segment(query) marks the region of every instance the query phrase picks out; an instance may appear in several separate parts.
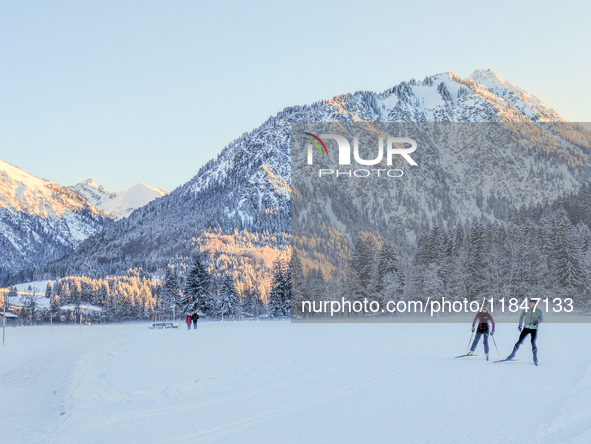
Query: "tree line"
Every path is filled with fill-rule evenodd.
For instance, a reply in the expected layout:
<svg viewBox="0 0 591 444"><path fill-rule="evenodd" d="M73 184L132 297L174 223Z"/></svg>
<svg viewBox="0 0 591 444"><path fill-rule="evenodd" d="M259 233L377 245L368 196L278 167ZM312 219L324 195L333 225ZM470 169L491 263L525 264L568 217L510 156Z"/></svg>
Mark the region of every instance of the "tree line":
<svg viewBox="0 0 591 444"><path fill-rule="evenodd" d="M303 300L328 301L339 300L343 297L351 301L367 299L385 303L391 300L424 300L444 297L448 300L512 299L557 297L573 299L575 309L587 309L591 303L591 185L584 185L578 192L551 203L543 202L507 212L505 221L490 221L485 217L457 222L446 227L437 225L424 230L419 234L414 252L407 257L386 241L376 232L358 232L345 267L339 272L328 277L319 266L304 273L297 258L292 259L294 314L306 316L301 310Z"/></svg>
<svg viewBox="0 0 591 444"><path fill-rule="evenodd" d="M11 287L8 291L0 294L0 305L20 316L22 323L33 324L48 322L79 322L81 314L86 322L118 322L155 319L170 320L196 311L202 316L224 320L230 319L264 317L290 317L291 301L290 297L291 283L290 267L287 260L278 257L274 262L272 278L267 298L263 299L251 289L247 289L240 294L236 289L233 276L228 272L220 275L210 270L208 257L200 253L189 263L169 264L163 277L157 278L137 268L131 269L124 275L95 279L84 276L69 276L47 284L45 294L33 290L19 295L15 287ZM49 304L40 302L43 297L49 300Z"/></svg>

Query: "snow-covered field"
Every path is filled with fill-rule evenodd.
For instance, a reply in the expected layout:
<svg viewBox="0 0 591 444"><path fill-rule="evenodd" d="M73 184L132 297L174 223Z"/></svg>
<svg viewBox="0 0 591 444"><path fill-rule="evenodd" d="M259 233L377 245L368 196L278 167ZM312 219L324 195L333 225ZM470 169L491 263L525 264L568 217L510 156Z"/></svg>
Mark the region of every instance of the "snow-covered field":
<svg viewBox="0 0 591 444"><path fill-rule="evenodd" d="M519 362L493 364L485 361L480 343L478 357L453 359L465 351L471 331L468 324L292 324L288 322L199 322L199 330L148 330L147 324L91 326L61 326L20 327L7 329L6 346L0 350L0 442L12 443L288 443L591 443L591 381L590 324L542 324L538 340L540 367L532 365L529 341L518 351ZM498 324L495 337L503 358L509 353L519 334L514 324ZM491 357L497 356L491 340Z"/></svg>

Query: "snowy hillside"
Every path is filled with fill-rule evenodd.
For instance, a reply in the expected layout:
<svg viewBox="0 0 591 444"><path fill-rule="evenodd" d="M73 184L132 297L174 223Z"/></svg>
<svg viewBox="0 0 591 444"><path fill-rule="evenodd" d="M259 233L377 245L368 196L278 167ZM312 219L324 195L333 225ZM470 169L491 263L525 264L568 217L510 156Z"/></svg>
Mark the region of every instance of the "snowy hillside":
<svg viewBox="0 0 591 444"><path fill-rule="evenodd" d="M291 229L290 203L291 189L291 159L290 146L291 124L296 122L496 122L508 127L517 124L547 121L556 122L563 121L549 106L488 70L479 70L465 80L452 73L436 74L421 81L409 80L380 93L359 92L339 96L312 104L287 108L270 118L259 127L230 143L217 157L206 164L193 179L164 197L150 203L82 244L76 253L39 272L37 278L57 277L67 270L90 275L122 273L132 265L155 270L172 257L187 256L195 247L195 237L208 230L220 228L225 232L246 229L250 232L289 233ZM474 205L475 189L482 188L497 196L509 207L528 202L524 197L553 200L576 188L588 179L588 142L576 134L573 140L566 134L552 135L554 147L540 149L538 141L525 134L522 143L525 162L505 170L489 171L505 152L485 150L456 153L431 152L422 162L431 173L425 182L414 181L397 204L408 239L416 238L416 230L441 216L436 213L449 211L449 221L481 216L484 210ZM468 175L468 181L459 180L457 171ZM525 186L536 193L518 193ZM555 173L546 172L550 163ZM415 216L415 205L421 206ZM327 219L334 219L333 215L325 214ZM371 202L379 202L375 195Z"/></svg>
<svg viewBox="0 0 591 444"><path fill-rule="evenodd" d="M91 204L108 216L116 220L129 216L134 210L143 206L155 199L164 196L170 192L160 187L151 187L141 182L128 190L119 192L109 192L105 190L103 186L95 183L91 178L74 186L67 187L84 196Z"/></svg>
<svg viewBox="0 0 591 444"><path fill-rule="evenodd" d="M35 177L10 164L0 160L0 280L8 273L12 273L21 269L42 264L71 252L78 244L88 237L102 230L110 221L106 216L79 194L49 181Z"/></svg>
<svg viewBox="0 0 591 444"><path fill-rule="evenodd" d="M478 357L453 359L465 351L470 334L469 324L293 324L286 322L199 322L198 330L148 330L146 324L95 326L65 326L9 327L0 365L2 441L16 444L127 443L296 443L300 444L349 443L439 443L475 442L485 444L585 444L591 441L591 356L586 338L591 334L591 324L542 324L538 339L540 366L533 366L528 341L519 349L517 362L494 364L483 359L482 343L477 350ZM496 342L502 357L507 356L518 336L516 324L497 324ZM491 356L498 357L491 340Z"/></svg>
<svg viewBox="0 0 591 444"><path fill-rule="evenodd" d="M400 84L382 93L364 92L341 95L309 105L287 108L270 119L261 126L230 144L216 159L211 161L190 183L190 191L196 192L214 183L218 183L236 173L236 166L250 165L251 183L256 185L257 169L252 167L260 161L289 184L289 155L288 148L291 123L296 122L472 122L518 122L563 121L561 117L542 101L498 77L492 70L478 70L465 80L450 72L427 77L422 81L411 80ZM249 158L247 162L243 158L245 153Z"/></svg>

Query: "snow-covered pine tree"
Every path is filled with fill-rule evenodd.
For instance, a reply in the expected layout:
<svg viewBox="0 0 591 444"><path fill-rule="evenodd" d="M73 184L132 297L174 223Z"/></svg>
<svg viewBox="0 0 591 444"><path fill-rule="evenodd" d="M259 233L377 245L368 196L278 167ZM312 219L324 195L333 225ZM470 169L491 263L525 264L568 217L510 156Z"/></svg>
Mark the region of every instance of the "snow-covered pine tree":
<svg viewBox="0 0 591 444"><path fill-rule="evenodd" d="M29 284L27 292L20 295L20 302L22 306L21 313L22 317L28 317L31 325L34 325L36 322L36 309L38 305L39 301L39 289L36 287L32 287Z"/></svg>
<svg viewBox="0 0 591 444"><path fill-rule="evenodd" d="M476 220L471 226L467 234L467 263L469 278L467 285L467 296L469 301L478 300L481 296L485 287L482 271L486 265L484 259L486 246L485 241L485 229L480 221Z"/></svg>
<svg viewBox="0 0 591 444"><path fill-rule="evenodd" d="M433 230L421 233L417 241L417 251L413 259L411 270L411 278L416 293L413 297L426 300L431 290L436 288L439 294L444 287L441 275L440 251L443 249L442 244L443 238L440 234L440 229L434 226Z"/></svg>
<svg viewBox="0 0 591 444"><path fill-rule="evenodd" d="M283 297L282 293L284 289L284 282L285 278L284 273L284 265L278 257L274 262L273 269L273 279L269 295L268 310L269 315L274 317L283 315L282 308L282 301Z"/></svg>
<svg viewBox="0 0 591 444"><path fill-rule="evenodd" d="M291 268L290 263L287 263L277 258L274 264L273 280L270 292L268 309L270 316L291 316Z"/></svg>
<svg viewBox="0 0 591 444"><path fill-rule="evenodd" d="M50 298L50 304L49 306L52 318L57 315L60 305L60 300L58 292L56 291L58 288L59 281L57 281L55 286L52 288L52 292Z"/></svg>
<svg viewBox="0 0 591 444"><path fill-rule="evenodd" d="M179 306L184 307L182 303L180 290L178 280L178 278L175 273L168 268L167 271L167 275L161 291L161 310L168 315L172 315L173 310L176 311ZM182 313L184 313L183 309Z"/></svg>
<svg viewBox="0 0 591 444"><path fill-rule="evenodd" d="M244 292L241 303L242 308L243 312L246 316L253 317L258 314L258 304L259 300L253 289L249 288Z"/></svg>
<svg viewBox="0 0 591 444"><path fill-rule="evenodd" d="M184 296L181 302L183 314L188 314L197 311L203 314L210 314L213 308L213 303L211 295L211 276L204 264L204 259L200 256L196 256L187 277L187 282L185 288Z"/></svg>
<svg viewBox="0 0 591 444"><path fill-rule="evenodd" d="M305 291L305 296L306 300L316 301L321 302L327 300L326 281L323 273L320 268L312 268L306 276Z"/></svg>
<svg viewBox="0 0 591 444"><path fill-rule="evenodd" d="M377 281L375 289L377 298L383 307L389 301L399 301L404 291L405 280L395 248L389 243L385 243L382 247L378 255L378 260Z"/></svg>
<svg viewBox="0 0 591 444"><path fill-rule="evenodd" d="M291 300L289 305L293 307L293 310L290 309L290 313L295 316L301 311L304 293L304 278L302 265L298 254L293 253L291 257L290 270L290 296Z"/></svg>
<svg viewBox="0 0 591 444"><path fill-rule="evenodd" d="M455 227L452 240L451 263L449 281L448 298L455 300L463 300L467 295L467 290L466 283L468 274L467 267L467 253L464 234L465 230L461 222L458 222Z"/></svg>
<svg viewBox="0 0 591 444"><path fill-rule="evenodd" d="M75 279L73 283L73 287L71 288L70 297L69 303L74 305L75 307L73 314L75 318L75 322L79 324L81 313L80 307L82 300L82 292L80 280Z"/></svg>
<svg viewBox="0 0 591 444"><path fill-rule="evenodd" d="M508 296L508 289L510 281L508 276L510 260L510 256L505 246L506 233L503 227L499 225L490 225L488 232L487 247L483 255L483 261L485 265L480 274L483 282L483 288L478 298L491 298L497 300Z"/></svg>
<svg viewBox="0 0 591 444"><path fill-rule="evenodd" d="M376 259L376 253L380 246L380 242L377 236L373 233L361 232L358 239L355 244L355 248L352 255L351 265L351 269L353 273L353 278L351 284L352 295L355 300L361 300L371 297L371 290L376 285L372 281L375 276L375 271L377 266Z"/></svg>
<svg viewBox="0 0 591 444"><path fill-rule="evenodd" d="M229 316L235 314L239 304L239 300L234 285L233 277L229 274L227 274L224 279L221 288L218 306L219 313L221 316L222 321L225 314Z"/></svg>
<svg viewBox="0 0 591 444"><path fill-rule="evenodd" d="M110 294L110 288L108 280L104 280L99 290L100 294L100 300L102 301L101 305L103 309L103 314L108 322L110 314L112 310L112 298Z"/></svg>
<svg viewBox="0 0 591 444"><path fill-rule="evenodd" d="M48 281L47 284L45 294L45 298L50 299L52 291L52 286L51 281Z"/></svg>
<svg viewBox="0 0 591 444"><path fill-rule="evenodd" d="M558 216L554 241L553 257L554 261L554 271L556 276L560 291L564 297L569 297L578 302L581 298L589 289L589 280L588 273L584 266L583 255L580 246L580 241L577 230L570 222L565 212L561 211Z"/></svg>
<svg viewBox="0 0 591 444"><path fill-rule="evenodd" d="M291 262L286 262L286 268L284 274L284 278L282 296L282 312L283 316L291 316L292 294L292 273Z"/></svg>

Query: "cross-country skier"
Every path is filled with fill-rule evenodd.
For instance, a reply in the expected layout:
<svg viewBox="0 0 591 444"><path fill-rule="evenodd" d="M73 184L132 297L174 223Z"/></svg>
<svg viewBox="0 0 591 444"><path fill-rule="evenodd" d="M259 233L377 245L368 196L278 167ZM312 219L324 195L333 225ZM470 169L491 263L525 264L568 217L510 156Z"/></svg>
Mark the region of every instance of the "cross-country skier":
<svg viewBox="0 0 591 444"><path fill-rule="evenodd" d="M523 343L527 335L531 334L531 340L534 364L538 365L536 340L539 323L543 322L543 313L539 308L535 308L536 303L534 300L530 300L529 304L529 308L524 309L520 315L518 328L520 332L519 340L514 346L512 353L507 358L507 360L512 360L521 344ZM525 319L525 325L523 323Z"/></svg>
<svg viewBox="0 0 591 444"><path fill-rule="evenodd" d="M484 336L483 341L485 354L488 362L489 356L488 336L489 334L489 321L492 325L492 329L490 332L490 336L494 335L495 329L495 324L494 320L492 316L488 311L488 306L483 304L481 311L477 313L473 321L472 328L472 332L474 333L477 320L478 320L478 326L476 332L476 336L473 342L469 353L468 354L469 356L473 354L479 342L481 336Z"/></svg>

